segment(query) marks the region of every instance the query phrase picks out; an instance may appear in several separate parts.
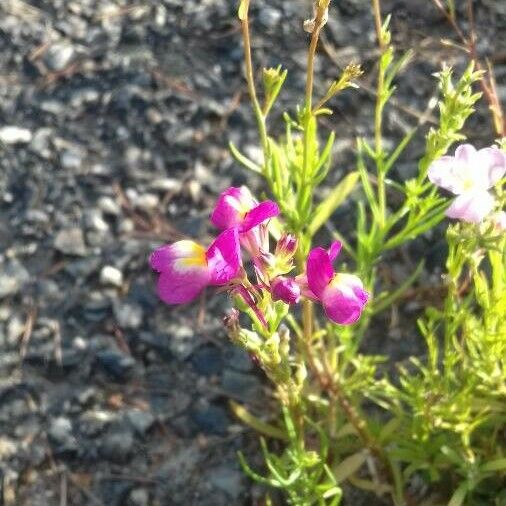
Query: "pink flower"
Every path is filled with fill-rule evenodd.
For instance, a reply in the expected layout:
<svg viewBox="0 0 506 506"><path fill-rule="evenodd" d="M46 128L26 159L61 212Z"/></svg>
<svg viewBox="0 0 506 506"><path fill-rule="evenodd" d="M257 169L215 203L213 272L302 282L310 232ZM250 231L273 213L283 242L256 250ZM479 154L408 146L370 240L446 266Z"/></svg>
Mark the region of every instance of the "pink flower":
<svg viewBox="0 0 506 506"><path fill-rule="evenodd" d="M279 208L275 202L269 200L259 203L255 200L247 187L243 186L239 188L230 187L221 194L215 207L211 215L211 222L218 228L222 230L237 227L241 233L247 232L254 227L279 214Z"/></svg>
<svg viewBox="0 0 506 506"><path fill-rule="evenodd" d="M299 302L301 293L301 289L295 279L282 276L277 276L271 283L271 292L273 300L276 301L280 300L288 304L295 304Z"/></svg>
<svg viewBox="0 0 506 506"><path fill-rule="evenodd" d="M495 201L492 195L487 191L495 185L503 176L506 172L506 154L496 147L485 148L477 151L472 145L465 144L458 147L455 152L455 156L444 156L432 163L429 169L428 174L429 180L438 186L451 192L457 196L446 212L447 217L458 219L472 223L480 223L492 211Z"/></svg>
<svg viewBox="0 0 506 506"><path fill-rule="evenodd" d="M341 242L335 241L328 251L320 247L313 249L309 254L306 266L306 274L297 278L301 286L302 293L312 299L321 302L327 316L336 323L343 325L354 324L360 317L364 307L369 299L369 294L364 290L363 285L358 277L350 274L340 273L335 273L333 268L332 263L338 255L341 249Z"/></svg>
<svg viewBox="0 0 506 506"><path fill-rule="evenodd" d="M158 248L150 255L150 264L152 269L160 273L158 284L158 293L161 299L168 304L178 304L190 302L198 296L207 285L221 286L226 285L236 277L241 267L239 236L237 228L223 231L210 246L207 250L196 242L189 240L184 240Z"/></svg>
<svg viewBox="0 0 506 506"><path fill-rule="evenodd" d="M279 206L274 202L269 200L259 203L255 200L247 187L243 186L239 188L230 187L221 194L215 207L211 215L211 221L218 229L225 230L233 227L237 227L241 235L240 236L241 243L250 254L254 257L258 256L261 250L268 250L268 233L264 223L279 214Z"/></svg>

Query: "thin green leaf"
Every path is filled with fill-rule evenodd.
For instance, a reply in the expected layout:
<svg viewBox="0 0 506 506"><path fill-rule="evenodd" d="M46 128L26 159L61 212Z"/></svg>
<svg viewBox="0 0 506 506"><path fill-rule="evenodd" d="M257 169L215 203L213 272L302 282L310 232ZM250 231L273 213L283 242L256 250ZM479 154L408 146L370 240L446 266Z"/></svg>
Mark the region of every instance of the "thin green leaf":
<svg viewBox="0 0 506 506"><path fill-rule="evenodd" d="M264 477L253 471L246 461L244 456L242 452L238 452L238 456L239 462L244 473L250 478L254 481L267 485L275 487L279 487L280 483L275 480L269 479Z"/></svg>
<svg viewBox="0 0 506 506"><path fill-rule="evenodd" d="M350 423L346 423L337 433L334 438L337 439L351 435L357 435L357 433L355 427Z"/></svg>
<svg viewBox="0 0 506 506"><path fill-rule="evenodd" d="M466 483L462 483L464 484L460 485L453 495L448 504L448 506L462 506L464 503L464 501L468 492L468 484Z"/></svg>
<svg viewBox="0 0 506 506"><path fill-rule="evenodd" d="M323 150L316 167L314 171L314 174L318 175L318 173L321 169L326 164L330 165L332 152L332 148L334 144L335 138L335 134L333 131L329 136L326 144Z"/></svg>
<svg viewBox="0 0 506 506"><path fill-rule="evenodd" d="M385 251L396 247L402 244L408 240L417 237L436 225L444 219L445 213L444 213L449 204L449 203L445 201L430 212L425 216L413 221L415 222L410 226L406 226L403 230L387 241L384 247Z"/></svg>
<svg viewBox="0 0 506 506"><path fill-rule="evenodd" d="M308 229L309 234L313 236L330 217L335 211L346 199L354 189L359 179L359 173L355 171L346 175L340 183L336 186L325 200L319 204L314 213Z"/></svg>
<svg viewBox="0 0 506 506"><path fill-rule="evenodd" d="M243 406L233 401L229 401L230 407L235 416L248 426L252 428L256 431L262 434L275 439L287 440L286 434L280 429L259 419L253 415Z"/></svg>
<svg viewBox="0 0 506 506"><path fill-rule="evenodd" d="M487 472L506 471L506 458L501 458L503 459L499 459L488 462L481 467L482 472Z"/></svg>
<svg viewBox="0 0 506 506"><path fill-rule="evenodd" d="M367 460L367 453L363 450L348 457L341 462L338 466L334 468L334 475L337 482L341 483L349 477L357 472Z"/></svg>
<svg viewBox="0 0 506 506"><path fill-rule="evenodd" d="M234 158L240 163L247 168L259 174L262 174L262 168L258 165L249 159L240 152L232 142L229 142L229 148Z"/></svg>
<svg viewBox="0 0 506 506"><path fill-rule="evenodd" d="M389 171L402 153L410 142L417 130L417 128L415 128L408 132L397 146L393 153L389 157L386 161L383 168L386 175Z"/></svg>

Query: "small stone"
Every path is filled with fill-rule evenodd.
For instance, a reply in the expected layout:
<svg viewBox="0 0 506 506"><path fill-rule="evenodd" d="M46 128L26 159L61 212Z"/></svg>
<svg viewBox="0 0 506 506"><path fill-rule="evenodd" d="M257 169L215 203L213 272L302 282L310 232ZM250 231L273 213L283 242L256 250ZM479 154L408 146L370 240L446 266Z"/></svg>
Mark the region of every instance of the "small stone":
<svg viewBox="0 0 506 506"><path fill-rule="evenodd" d="M123 234L128 234L132 233L135 229L135 224L132 219L127 218L120 220L119 228L119 232Z"/></svg>
<svg viewBox="0 0 506 506"><path fill-rule="evenodd" d="M157 333L145 332L141 332L138 336L138 341L148 348L155 351L157 355L161 355L165 357L169 357L170 355L168 343L168 337Z"/></svg>
<svg viewBox="0 0 506 506"><path fill-rule="evenodd" d="M56 249L61 252L68 255L85 256L87 252L82 230L79 228L62 229L56 236L54 243Z"/></svg>
<svg viewBox="0 0 506 506"><path fill-rule="evenodd" d="M121 208L119 204L114 200L110 197L105 196L98 199L98 206L104 214L106 214L114 216L118 216L121 212Z"/></svg>
<svg viewBox="0 0 506 506"><path fill-rule="evenodd" d="M101 269L100 276L100 281L103 285L107 286L109 285L114 286L120 288L123 284L123 276L122 272L118 269L112 266L105 266Z"/></svg>
<svg viewBox="0 0 506 506"><path fill-rule="evenodd" d="M0 143L11 145L16 144L25 144L29 143L32 139L32 135L31 131L25 128L14 126L5 126L0 129Z"/></svg>
<svg viewBox="0 0 506 506"><path fill-rule="evenodd" d="M50 159L52 155L52 138L54 134L52 129L44 127L45 128L40 128L36 131L30 144L30 149L35 153L42 158L46 159Z"/></svg>
<svg viewBox="0 0 506 506"><path fill-rule="evenodd" d="M52 420L48 432L48 436L55 448L56 453L61 454L73 454L77 452L78 446L77 442L72 432L72 423L70 419L63 417L59 417Z"/></svg>
<svg viewBox="0 0 506 506"><path fill-rule="evenodd" d="M200 182L194 179L190 180L187 184L187 189L189 194L191 198L194 202L198 202L199 199L202 191L202 188Z"/></svg>
<svg viewBox="0 0 506 506"><path fill-rule="evenodd" d="M65 149L60 156L60 161L62 168L71 171L77 171L81 168L83 163L84 155L81 150L75 149Z"/></svg>
<svg viewBox="0 0 506 506"><path fill-rule="evenodd" d="M119 430L116 428L104 438L100 447L100 453L106 458L114 462L121 464L127 462L132 452L134 444L134 438L132 432L124 428L120 428Z"/></svg>
<svg viewBox="0 0 506 506"><path fill-rule="evenodd" d="M175 356L181 360L186 360L191 354L195 348L197 341L195 334L191 327L183 324L175 325L170 325L167 330L169 335L168 339L168 343L170 350Z"/></svg>
<svg viewBox="0 0 506 506"><path fill-rule="evenodd" d="M223 373L221 386L224 391L231 396L249 401L253 401L257 400L261 397L262 389L261 384L257 377L250 374L246 374L229 369L225 369Z"/></svg>
<svg viewBox="0 0 506 506"><path fill-rule="evenodd" d="M141 326L143 319L143 310L141 306L136 303L119 301L115 301L113 308L113 311L117 321L120 326L125 329L137 329Z"/></svg>
<svg viewBox="0 0 506 506"><path fill-rule="evenodd" d="M282 15L280 11L268 6L264 6L260 11L258 18L261 24L262 24L267 28L274 28L278 26L281 19Z"/></svg>
<svg viewBox="0 0 506 506"><path fill-rule="evenodd" d="M151 428L155 422L155 418L152 413L148 411L135 410L131 410L126 413L126 418L129 423L136 432L138 434L141 436L145 435Z"/></svg>
<svg viewBox="0 0 506 506"><path fill-rule="evenodd" d="M55 71L60 71L66 68L71 62L75 54L75 51L72 45L66 42L61 42L51 45L44 55L44 61L50 70Z"/></svg>
<svg viewBox="0 0 506 506"><path fill-rule="evenodd" d="M21 263L16 260L12 260L3 266L0 263L0 299L18 293L24 284L28 282L30 278L30 276L28 272Z"/></svg>
<svg viewBox="0 0 506 506"><path fill-rule="evenodd" d="M103 218L101 211L98 209L90 209L85 211L84 218L85 223L88 228L101 234L106 234L109 230L109 226L107 222Z"/></svg>
<svg viewBox="0 0 506 506"><path fill-rule="evenodd" d="M18 340L25 329L26 326L24 321L17 315L14 315L9 321L7 325L7 339L10 344L15 344Z"/></svg>
<svg viewBox="0 0 506 506"><path fill-rule="evenodd" d="M203 346L194 352L191 358L191 362L197 373L206 376L210 376L220 374L223 368L223 359L220 350L214 346Z"/></svg>
<svg viewBox="0 0 506 506"><path fill-rule="evenodd" d="M6 462L9 458L13 456L18 452L18 448L16 442L10 439L0 436L0 461Z"/></svg>
<svg viewBox="0 0 506 506"><path fill-rule="evenodd" d="M157 179L150 183L150 188L154 190L166 192L176 192L176 193L180 191L182 187L181 181L173 178L160 178L162 179Z"/></svg>
<svg viewBox="0 0 506 506"><path fill-rule="evenodd" d="M131 356L119 351L109 350L108 350L97 353L97 358L100 364L107 373L116 379L121 381L127 379L131 372L131 371L135 364L135 360Z"/></svg>
<svg viewBox="0 0 506 506"><path fill-rule="evenodd" d="M49 221L49 217L48 215L45 211L38 209L30 209L26 211L25 217L28 222L40 224L46 225Z"/></svg>
<svg viewBox="0 0 506 506"><path fill-rule="evenodd" d="M80 405L84 406L84 405L88 404L95 398L97 394L97 390L95 387L91 386L82 390L76 394L76 398Z"/></svg>
<svg viewBox="0 0 506 506"><path fill-rule="evenodd" d="M154 210L159 204L159 200L158 196L153 194L148 193L144 194L138 196L134 201L134 206L142 210L149 211Z"/></svg>
<svg viewBox="0 0 506 506"><path fill-rule="evenodd" d="M212 485L218 489L224 492L237 503L238 500L244 489L242 473L236 469L232 469L227 466L222 466L213 469L208 473L207 478Z"/></svg>
<svg viewBox="0 0 506 506"><path fill-rule="evenodd" d="M224 409L218 406L209 405L207 406L199 407L192 412L192 418L200 430L206 434L222 435L221 436L226 434L230 421Z"/></svg>
<svg viewBox="0 0 506 506"><path fill-rule="evenodd" d="M149 494L146 489L138 488L140 489L135 489L130 492L130 503L134 506L149 506Z"/></svg>

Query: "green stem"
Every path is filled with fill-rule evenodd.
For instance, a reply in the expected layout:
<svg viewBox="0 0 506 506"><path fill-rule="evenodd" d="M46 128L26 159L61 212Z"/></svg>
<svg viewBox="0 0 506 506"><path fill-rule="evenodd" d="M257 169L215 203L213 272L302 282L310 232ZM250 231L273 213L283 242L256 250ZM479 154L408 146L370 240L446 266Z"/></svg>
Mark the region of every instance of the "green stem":
<svg viewBox="0 0 506 506"><path fill-rule="evenodd" d="M268 139L265 118L257 96L254 80L251 45L251 41L249 29L249 1L246 7L244 17L241 23L244 48L244 52L246 72L246 78L248 87L248 91L252 104L253 110L255 115L263 149L264 157L267 157L268 149Z"/></svg>
<svg viewBox="0 0 506 506"><path fill-rule="evenodd" d="M379 48L381 53L378 73L377 92L374 126L375 132L375 146L377 170L377 179L378 203L380 218L380 229L384 228L386 220L386 205L385 182L385 173L383 165L384 158L382 137L383 121L385 69L382 63L382 57L385 50L386 49L382 31L382 21L380 4L380 0L372 0L375 23Z"/></svg>
<svg viewBox="0 0 506 506"><path fill-rule="evenodd" d="M303 124L304 133L303 172L302 183L300 191L304 195L308 186L307 181L309 175L310 157L313 153L310 153L310 144L309 127L313 116L312 109L312 104L314 81L314 64L320 33L325 23L325 17L330 1L328 0L322 5L317 7L314 22L314 26L311 38L307 59L307 72L305 92L305 103L304 126ZM302 202L306 201L304 196Z"/></svg>

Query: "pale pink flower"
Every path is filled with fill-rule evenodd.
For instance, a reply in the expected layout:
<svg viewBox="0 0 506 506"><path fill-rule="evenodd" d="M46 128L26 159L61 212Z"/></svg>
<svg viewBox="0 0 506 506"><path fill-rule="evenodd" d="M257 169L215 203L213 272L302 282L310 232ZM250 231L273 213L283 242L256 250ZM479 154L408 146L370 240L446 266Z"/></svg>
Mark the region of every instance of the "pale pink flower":
<svg viewBox="0 0 506 506"><path fill-rule="evenodd" d="M459 219L471 223L480 223L493 210L495 202L494 198L488 191L506 174L506 154L496 147L492 147L476 150L471 144L465 144L458 147L455 152L455 156L444 156L432 163L428 171L429 180L440 187L449 191L457 196L447 210L446 215L451 218Z"/></svg>

